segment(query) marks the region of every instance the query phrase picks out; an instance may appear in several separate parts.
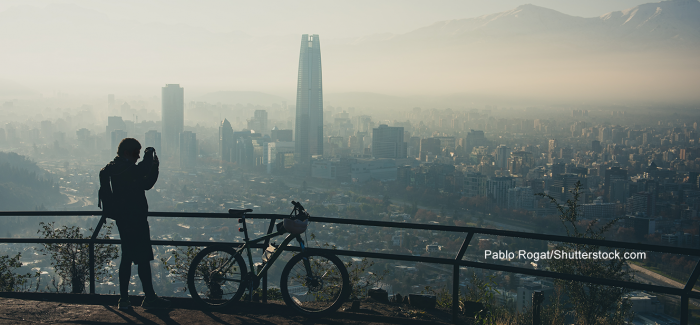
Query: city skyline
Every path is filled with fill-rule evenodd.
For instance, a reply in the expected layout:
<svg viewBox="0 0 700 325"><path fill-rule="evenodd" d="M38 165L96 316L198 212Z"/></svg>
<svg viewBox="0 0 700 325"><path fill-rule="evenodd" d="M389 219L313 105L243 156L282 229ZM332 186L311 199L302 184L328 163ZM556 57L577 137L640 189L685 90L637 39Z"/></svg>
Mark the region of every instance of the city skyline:
<svg viewBox="0 0 700 325"><path fill-rule="evenodd" d="M271 10L243 11L260 6L216 1L200 4L155 0L138 7L129 0L117 4L82 0L34 0L47 6L0 4L0 37L6 46L0 96L0 211L42 211L9 216L2 255L24 259L17 275L31 270L41 281L22 285L21 291L59 292L69 281L78 293L80 280L57 272L56 262L15 238L36 238L36 215L46 224L81 226L99 219L99 200L109 197L99 170L114 157L123 138L137 138L142 148L155 147L159 157L158 180L145 194L152 221L149 236L161 244L241 241L234 218L221 218L233 209L252 209L254 214L286 216L291 201L302 202L311 216L327 220L365 220L367 225L412 225L401 230L370 226L335 227L316 222L309 224L310 246L333 247L339 251L374 252L400 260L372 262L339 255L355 282L383 276L376 286L404 294L424 289L441 300L448 281L466 295L479 282L498 292L498 299L481 301L492 314L524 318L536 290L553 299L555 292L572 292L557 306L543 301L571 323L592 324L603 318L612 322L633 316L684 320L686 308L658 293L661 286L699 274L698 261L675 253L700 252L700 96L698 80L700 44L700 0L592 2L583 4L550 0L538 0L533 4L441 1L431 3L405 0L406 7L389 8L399 0L378 3L301 0L309 9L283 2ZM588 245L548 240L557 236L603 239L626 243L613 247L660 249L629 264L592 259L488 260L487 251L599 250L598 242ZM183 271L192 251L159 246L154 254L158 292L184 298L199 290L177 288L190 282ZM583 288L546 280L553 274L532 269L606 279L639 282L627 289L647 288L648 292L619 291L616 284L605 303L594 294L603 286ZM455 258L481 264L483 269L426 267L423 263L435 257ZM251 219L247 227L257 236L273 230L275 224ZM99 276L96 293L114 292L114 277ZM632 8L584 17L574 13L630 4ZM290 268L269 268L270 287L286 288L275 280ZM147 22L127 18L146 19L159 6L164 17ZM495 229L512 231L517 237L493 235ZM80 218L66 218L64 211L80 211ZM690 282L679 301L687 306ZM378 26L392 26L390 33L376 33ZM259 254L248 259L252 271L257 265ZM696 310L690 310L691 323L700 318ZM244 26L255 33L240 32L233 27ZM580 309L597 304L601 312ZM422 9L424 17L409 22ZM319 36L324 35L323 61ZM323 11L346 8L341 14Z"/></svg>

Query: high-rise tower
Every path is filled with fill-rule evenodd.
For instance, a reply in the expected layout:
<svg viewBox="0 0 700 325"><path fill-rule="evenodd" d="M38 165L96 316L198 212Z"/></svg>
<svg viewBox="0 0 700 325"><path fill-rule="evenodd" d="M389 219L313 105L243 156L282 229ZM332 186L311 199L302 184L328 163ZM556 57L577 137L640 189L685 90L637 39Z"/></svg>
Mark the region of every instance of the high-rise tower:
<svg viewBox="0 0 700 325"><path fill-rule="evenodd" d="M235 144L234 133L232 127L230 123L227 119L224 119L221 124L219 131L219 153L221 162L233 162L233 150L235 150Z"/></svg>
<svg viewBox="0 0 700 325"><path fill-rule="evenodd" d="M166 86L162 88L162 137L164 154L173 155L178 151L180 133L183 132L184 126L184 89L177 84L166 84Z"/></svg>
<svg viewBox="0 0 700 325"><path fill-rule="evenodd" d="M295 139L295 160L299 163L308 163L312 155L323 155L323 103L322 80L320 45L319 38L316 34L312 35L302 34L299 63L296 108Z"/></svg>

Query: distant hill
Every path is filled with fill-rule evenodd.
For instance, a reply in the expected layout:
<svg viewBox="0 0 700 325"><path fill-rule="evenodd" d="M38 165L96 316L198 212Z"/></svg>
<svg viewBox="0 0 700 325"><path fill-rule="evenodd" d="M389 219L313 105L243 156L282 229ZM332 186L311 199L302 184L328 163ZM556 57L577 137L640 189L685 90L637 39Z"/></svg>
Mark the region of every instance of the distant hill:
<svg viewBox="0 0 700 325"><path fill-rule="evenodd" d="M51 180L41 176L44 172L33 162L25 157L12 152L0 152L0 210L8 211L15 210L33 210L39 206L48 206L65 201L66 197L59 192L59 187Z"/></svg>
<svg viewBox="0 0 700 325"><path fill-rule="evenodd" d="M256 105L261 105L268 106L274 103L281 104L285 99L281 97L260 92L248 91L221 91L203 95L194 99L194 101L204 101L212 104L219 103L231 105L240 104L245 105L249 104Z"/></svg>

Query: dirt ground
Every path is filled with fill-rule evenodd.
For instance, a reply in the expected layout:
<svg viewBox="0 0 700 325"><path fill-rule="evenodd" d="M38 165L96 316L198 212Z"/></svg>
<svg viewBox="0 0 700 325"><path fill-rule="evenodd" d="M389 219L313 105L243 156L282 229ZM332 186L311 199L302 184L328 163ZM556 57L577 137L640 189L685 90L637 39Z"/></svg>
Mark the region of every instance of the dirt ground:
<svg viewBox="0 0 700 325"><path fill-rule="evenodd" d="M436 309L427 311L416 309L409 306L389 303L381 303L371 300L362 300L359 311L348 311L351 303L346 303L340 310L324 318L309 318L298 315L281 301L270 301L266 304L251 302L239 302L229 310L218 312L212 312L193 308L191 299L179 298L171 298L174 308L166 310L146 310L140 307L135 307L129 311L121 311L116 308L118 297L114 295L103 295L44 293L0 293L0 324L168 324L225 324L229 325L240 324L405 324L451 324L451 315L446 311ZM142 297L132 297L132 303L136 306L140 305Z"/></svg>

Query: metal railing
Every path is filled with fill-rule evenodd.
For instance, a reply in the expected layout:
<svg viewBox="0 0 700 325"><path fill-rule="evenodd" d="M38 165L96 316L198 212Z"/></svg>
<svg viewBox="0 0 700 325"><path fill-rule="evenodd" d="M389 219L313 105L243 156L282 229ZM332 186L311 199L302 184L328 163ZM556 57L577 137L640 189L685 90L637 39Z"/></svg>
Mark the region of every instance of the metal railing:
<svg viewBox="0 0 700 325"><path fill-rule="evenodd" d="M689 298L700 299L700 292L691 291L700 275L700 261L697 262L683 289L663 286L569 274L511 266L464 260L462 259L475 234L489 235L567 243L601 246L605 247L641 250L652 252L676 254L700 257L700 249L622 242L502 230L455 226L331 218L325 217L311 217L309 221L321 223L426 230L462 233L465 238L455 258L443 258L332 249L307 248L319 252L327 252L335 255L440 264L453 266L452 287L452 306L453 320L456 321L459 310L459 267L463 266L498 271L502 271L563 280L577 281L636 290L642 290L679 296L681 301L681 324L686 325L689 319ZM31 238L0 238L0 243L89 243L90 283L90 293L95 294L94 244L118 244L121 240L111 239L96 239L106 218L102 217L95 228L90 239L53 239ZM16 211L8 212L2 211L0 217L13 216L101 216L102 211ZM149 217L169 218L174 217L203 218L233 218L227 213L148 212ZM222 244L241 247L242 243L228 242L151 240L152 245L175 246L205 246ZM275 220L287 217L287 215L268 214L247 214L246 219L271 219L269 229L274 226ZM263 302L266 302L267 282L266 276L263 280ZM253 246L263 249L268 243ZM299 250L294 247L288 247L287 250Z"/></svg>

